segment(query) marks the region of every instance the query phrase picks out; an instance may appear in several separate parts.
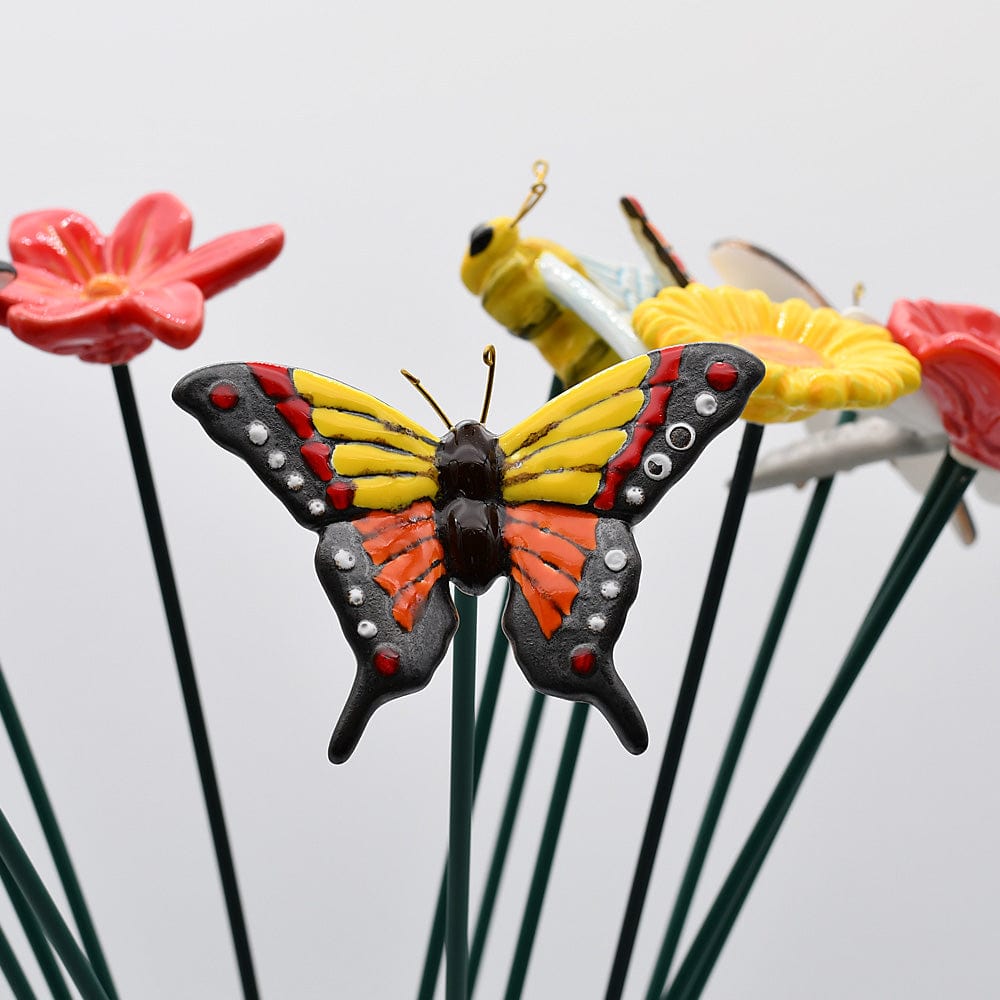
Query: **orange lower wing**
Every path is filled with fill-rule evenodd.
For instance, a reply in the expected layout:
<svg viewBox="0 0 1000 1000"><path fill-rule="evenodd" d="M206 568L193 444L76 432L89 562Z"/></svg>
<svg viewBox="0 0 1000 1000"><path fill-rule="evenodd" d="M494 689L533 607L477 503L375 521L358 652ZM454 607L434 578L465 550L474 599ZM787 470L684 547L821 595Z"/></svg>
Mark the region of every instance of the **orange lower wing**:
<svg viewBox="0 0 1000 1000"><path fill-rule="evenodd" d="M506 508L504 539L508 548L511 565L511 577L521 590L546 638L550 640L570 610L579 590L579 584L587 554L596 548L597 516L585 511L552 504L524 504Z"/></svg>
<svg viewBox="0 0 1000 1000"><path fill-rule="evenodd" d="M379 511L353 522L361 536L363 547L378 569L373 579L390 597L393 617L404 630L411 631L433 586L445 573L443 549L436 536L433 505L423 500L399 512Z"/></svg>

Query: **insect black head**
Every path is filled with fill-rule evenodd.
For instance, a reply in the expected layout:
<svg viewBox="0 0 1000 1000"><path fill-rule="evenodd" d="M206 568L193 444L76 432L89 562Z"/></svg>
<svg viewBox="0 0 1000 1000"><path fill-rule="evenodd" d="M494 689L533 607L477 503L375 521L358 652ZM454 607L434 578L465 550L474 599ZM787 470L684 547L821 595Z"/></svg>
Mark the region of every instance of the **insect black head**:
<svg viewBox="0 0 1000 1000"><path fill-rule="evenodd" d="M492 227L486 224L481 224L474 229L470 235L469 252L469 256L475 256L486 250L493 238L493 231Z"/></svg>

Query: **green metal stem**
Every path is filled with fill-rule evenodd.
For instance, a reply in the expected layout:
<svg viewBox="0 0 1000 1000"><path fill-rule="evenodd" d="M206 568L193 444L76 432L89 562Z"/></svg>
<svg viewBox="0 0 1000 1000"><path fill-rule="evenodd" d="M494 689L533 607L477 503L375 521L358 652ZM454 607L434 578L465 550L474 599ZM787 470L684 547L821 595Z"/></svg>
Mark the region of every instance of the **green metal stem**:
<svg viewBox="0 0 1000 1000"><path fill-rule="evenodd" d="M36 997L5 934L0 928L0 968L12 990L13 1000L36 1000Z"/></svg>
<svg viewBox="0 0 1000 1000"><path fill-rule="evenodd" d="M118 1000L113 981L63 836L28 739L0 665L0 712L60 879L86 953L110 1000Z"/></svg>
<svg viewBox="0 0 1000 1000"><path fill-rule="evenodd" d="M732 779L783 628L832 485L832 477L817 483L791 556L729 737L680 886L645 1000L658 1000L666 982L669 972Z"/></svg>
<svg viewBox="0 0 1000 1000"><path fill-rule="evenodd" d="M720 953L826 733L894 613L974 475L974 471L959 465L946 455L934 484L929 490L829 690L758 819L704 921L664 1000L693 1000L700 996Z"/></svg>
<svg viewBox="0 0 1000 1000"><path fill-rule="evenodd" d="M37 917L47 937L85 1000L109 1000L88 959L80 949L2 811L0 811L0 858Z"/></svg>
<svg viewBox="0 0 1000 1000"><path fill-rule="evenodd" d="M0 880L4 885L24 933L54 1000L72 1000L72 996L63 976L62 971L36 915L1 857L0 858Z"/></svg>
<svg viewBox="0 0 1000 1000"><path fill-rule="evenodd" d="M475 725L473 774L473 799L474 803L499 693L505 662L510 644L502 628L502 618L498 617L487 669L484 679ZM436 985L444 946L447 879L447 865L446 861L439 886L431 932L418 991L418 1000L432 1000ZM474 978L472 960L470 956L469 991L471 995Z"/></svg>
<svg viewBox="0 0 1000 1000"><path fill-rule="evenodd" d="M479 776L487 747L505 658L509 644L502 630L502 619L505 601L498 616L490 664L484 683L479 712L477 716L475 734L475 754L473 800L477 791ZM417 1000L432 1000L436 985L444 940L447 863L439 889L431 931L418 990ZM552 399L563 390L562 381L553 375L548 398ZM468 988L471 996L474 973L470 977ZM497 656L500 658L494 675L493 665Z"/></svg>
<svg viewBox="0 0 1000 1000"><path fill-rule="evenodd" d="M210 743L178 592L149 458L128 365L114 365L112 372L133 465L190 731L219 872L236 959L245 1000L260 1000L253 961Z"/></svg>
<svg viewBox="0 0 1000 1000"><path fill-rule="evenodd" d="M477 599L455 588L455 602L459 617L459 626L454 642L454 650L451 744L451 782L447 895L445 939L446 951L446 1000L468 1000L468 921L473 781Z"/></svg>
<svg viewBox="0 0 1000 1000"><path fill-rule="evenodd" d="M653 795L606 992L606 1000L620 1000L623 991L645 901L702 673L714 627L763 432L763 426L748 423L745 428L704 591Z"/></svg>
<svg viewBox="0 0 1000 1000"><path fill-rule="evenodd" d="M589 705L577 702L573 707L546 819L505 994L505 1000L519 1000L523 989L540 916L582 740L585 725L589 712Z"/></svg>
<svg viewBox="0 0 1000 1000"><path fill-rule="evenodd" d="M518 752L493 850L491 861L475 927L470 953L469 980L469 991L471 997L474 993L476 980L490 925L530 762L537 737L542 714L547 698L536 691L532 696L521 739Z"/></svg>

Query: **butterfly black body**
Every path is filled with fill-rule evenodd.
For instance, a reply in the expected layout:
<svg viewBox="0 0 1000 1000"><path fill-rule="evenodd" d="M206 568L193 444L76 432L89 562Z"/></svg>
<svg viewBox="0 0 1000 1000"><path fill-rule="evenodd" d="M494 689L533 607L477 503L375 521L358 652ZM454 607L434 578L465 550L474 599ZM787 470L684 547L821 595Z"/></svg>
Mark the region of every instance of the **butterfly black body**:
<svg viewBox="0 0 1000 1000"><path fill-rule="evenodd" d="M483 594L498 576L506 572L509 564L502 534L504 507L498 500L501 495L503 458L496 435L478 421L463 421L447 433L438 446L435 463L438 473L439 494L434 503L439 537L443 544L448 575L463 591L472 595Z"/></svg>

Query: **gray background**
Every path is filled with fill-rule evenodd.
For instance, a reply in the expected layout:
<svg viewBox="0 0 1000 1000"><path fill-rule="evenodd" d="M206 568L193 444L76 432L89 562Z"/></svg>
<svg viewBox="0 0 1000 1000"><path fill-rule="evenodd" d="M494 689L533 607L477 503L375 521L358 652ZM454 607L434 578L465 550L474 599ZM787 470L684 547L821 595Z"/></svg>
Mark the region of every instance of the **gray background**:
<svg viewBox="0 0 1000 1000"><path fill-rule="evenodd" d="M195 242L271 220L287 227L287 248L270 270L208 304L205 335L182 355L158 344L133 364L215 749L264 997L406 997L414 992L446 840L450 668L444 665L426 692L380 709L349 765L328 765L325 744L352 677L348 650L312 569L313 541L236 459L221 452L168 398L176 378L203 363L256 359L303 365L364 387L433 426L433 418L396 369L417 371L452 415L476 416L482 392L481 346L493 339L500 353L492 426L506 428L543 400L551 375L532 350L496 327L459 283L456 270L471 226L519 206L536 156L551 160L550 192L522 228L598 257L639 260L615 200L636 194L697 274L713 281L705 250L720 235L743 235L786 255L841 304L860 278L877 316L904 295L997 306L997 7L987 2L683 2L609 5L209 4L180 0L157 10L136 3L22 4L5 10L2 217L60 204L86 213L107 232L137 196L171 189L195 214ZM187 732L109 370L42 353L0 337L5 470L0 653L47 777L124 998L237 997L238 988ZM946 533L858 684L815 765L709 986L711 997L996 997L998 783L996 779L998 512L972 496L982 540L968 551ZM596 715L589 724L525 997L601 995L740 432L729 431L638 531L646 577L617 652L619 665L652 730L650 751L633 759ZM918 501L890 468L873 468L838 480L695 905L700 915L826 686ZM630 995L640 996L687 849L807 494L788 489L750 499L629 981ZM501 995L569 706L550 704L481 983L483 998ZM514 668L505 678L474 829L473 900L475 904L530 689ZM46 874L52 873L6 742L0 748L2 802ZM483 661L499 600L497 587L481 603ZM793 427L767 431L764 447L799 437ZM4 899L0 922L21 943Z"/></svg>

